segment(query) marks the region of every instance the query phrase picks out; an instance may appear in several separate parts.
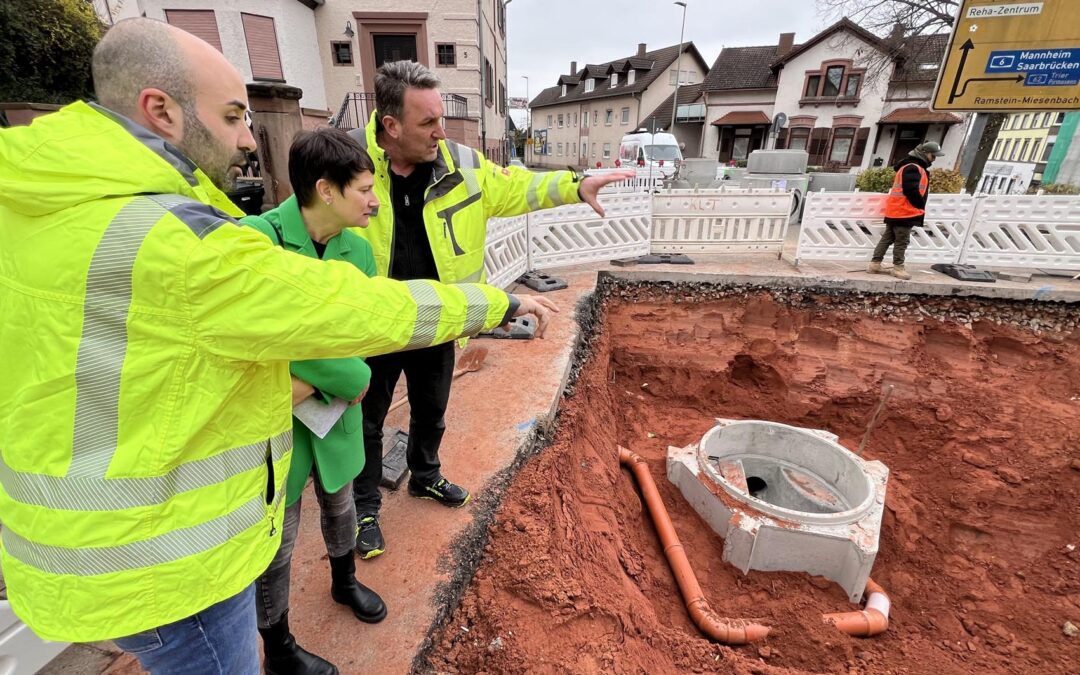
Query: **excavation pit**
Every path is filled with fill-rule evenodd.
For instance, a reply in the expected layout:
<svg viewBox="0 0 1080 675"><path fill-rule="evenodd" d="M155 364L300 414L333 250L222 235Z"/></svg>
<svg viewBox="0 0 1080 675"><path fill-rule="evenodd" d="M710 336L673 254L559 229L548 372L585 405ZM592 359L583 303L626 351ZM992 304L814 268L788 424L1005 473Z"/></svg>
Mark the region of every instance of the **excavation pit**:
<svg viewBox="0 0 1080 675"><path fill-rule="evenodd" d="M598 302L584 311L582 363L560 405L557 429L509 483L474 554L480 563L445 624L436 633L421 669L447 673L671 673L675 672L1070 673L1080 661L1080 642L1063 634L1063 623L1080 624L1080 337L1076 330L1076 307L1048 303L678 284L637 285L616 280L598 289ZM695 444L716 424L715 418L770 421L829 432L844 448L855 450L887 384L895 387L862 455L890 469L873 576L892 597L889 631L871 639L850 638L822 621L822 614L858 609L835 582L801 572L742 572L723 560L725 543L666 477L667 449ZM724 647L708 641L691 622L636 484L616 456L619 444L644 457L709 603L721 615L755 620L772 628L766 640L746 647ZM773 490L776 473L750 468L747 491ZM835 496L846 508L858 498ZM826 503L817 515L836 515Z"/></svg>

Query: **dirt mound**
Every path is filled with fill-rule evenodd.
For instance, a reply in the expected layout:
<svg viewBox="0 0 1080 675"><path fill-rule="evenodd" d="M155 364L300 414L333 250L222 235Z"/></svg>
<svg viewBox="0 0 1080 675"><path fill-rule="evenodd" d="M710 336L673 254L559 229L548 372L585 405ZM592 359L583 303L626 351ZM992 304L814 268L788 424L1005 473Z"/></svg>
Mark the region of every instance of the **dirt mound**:
<svg viewBox="0 0 1080 675"><path fill-rule="evenodd" d="M648 292L608 303L601 334L570 398L564 402L555 443L528 463L508 488L476 575L446 627L436 636L431 665L438 672L549 673L782 672L1077 672L1080 639L1062 635L1064 621L1080 625L1080 549L1080 491L1080 336L1037 334L1011 324L1012 311L975 301L958 324L931 301L895 305L896 299L787 298L764 292L693 302ZM892 624L886 635L867 640L851 638L822 623L821 613L852 609L843 592L831 582L794 573L740 573L721 560L722 544L665 478L666 447L694 442L710 427L712 417L756 418L830 430L854 449L886 383L896 386L865 453L891 468L880 549L873 575L893 596ZM766 642L732 649L708 642L690 622L633 480L617 463L617 443L645 456L712 608L727 616L755 619L774 627Z"/></svg>

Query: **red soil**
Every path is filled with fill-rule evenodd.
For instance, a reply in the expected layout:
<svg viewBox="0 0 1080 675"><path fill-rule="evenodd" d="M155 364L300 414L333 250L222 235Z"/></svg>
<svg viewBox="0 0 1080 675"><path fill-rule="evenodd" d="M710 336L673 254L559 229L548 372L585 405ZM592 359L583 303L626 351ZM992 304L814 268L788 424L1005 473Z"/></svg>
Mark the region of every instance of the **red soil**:
<svg viewBox="0 0 1080 675"><path fill-rule="evenodd" d="M848 302L819 298L816 308L794 308L763 294L675 304L663 296L609 303L594 350L563 410L555 442L526 465L510 485L491 529L491 542L462 602L436 640L431 665L439 672L561 673L780 672L876 673L1078 672L1080 639L1062 634L1064 621L1080 625L1080 549L1080 491L1080 336L1043 335L977 318L970 328L908 310L873 319ZM822 613L853 609L837 585L799 573L741 573L721 560L722 544L665 476L666 448L696 442L716 417L765 419L830 430L855 449L886 382L896 386L865 453L890 467L887 506L873 577L892 594L892 623L886 635L871 639L849 638L821 621ZM707 641L690 621L631 475L617 463L617 443L645 456L709 602L720 615L756 619L774 628L766 642L730 649Z"/></svg>

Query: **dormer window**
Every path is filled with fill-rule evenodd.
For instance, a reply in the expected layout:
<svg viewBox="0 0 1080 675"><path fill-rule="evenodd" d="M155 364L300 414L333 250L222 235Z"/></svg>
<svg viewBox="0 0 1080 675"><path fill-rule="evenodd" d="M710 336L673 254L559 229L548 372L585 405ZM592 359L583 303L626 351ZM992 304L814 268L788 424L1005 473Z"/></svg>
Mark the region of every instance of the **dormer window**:
<svg viewBox="0 0 1080 675"><path fill-rule="evenodd" d="M634 84L636 77L636 71L632 69L628 72L627 80L627 84Z"/></svg>
<svg viewBox="0 0 1080 675"><path fill-rule="evenodd" d="M587 78L585 82L585 91L586 93L594 91L595 87L595 78Z"/></svg>
<svg viewBox="0 0 1080 675"><path fill-rule="evenodd" d="M567 85L562 83L561 88L561 96L564 97L567 95Z"/></svg>
<svg viewBox="0 0 1080 675"><path fill-rule="evenodd" d="M610 89L611 88L615 88L618 84L619 77L618 73L613 73L611 77Z"/></svg>

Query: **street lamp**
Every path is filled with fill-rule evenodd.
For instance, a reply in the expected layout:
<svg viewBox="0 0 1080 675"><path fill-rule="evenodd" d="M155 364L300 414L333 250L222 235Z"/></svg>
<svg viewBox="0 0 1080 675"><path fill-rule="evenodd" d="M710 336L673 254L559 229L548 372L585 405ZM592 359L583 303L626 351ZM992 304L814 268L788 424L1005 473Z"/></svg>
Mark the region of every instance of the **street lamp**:
<svg viewBox="0 0 1080 675"><path fill-rule="evenodd" d="M681 0L677 0L673 3L682 7L682 26L680 33L679 51L677 61L675 84L671 125L670 132L674 133L678 103L678 93L681 76L681 59L683 51L683 38L685 26L687 3Z"/></svg>
<svg viewBox="0 0 1080 675"><path fill-rule="evenodd" d="M528 158L530 143L528 142L532 139L531 116L531 109L529 103L529 77L522 75L521 77L526 81L526 111L527 115L526 124L526 131L527 135L526 139L525 148L526 163L528 162Z"/></svg>

